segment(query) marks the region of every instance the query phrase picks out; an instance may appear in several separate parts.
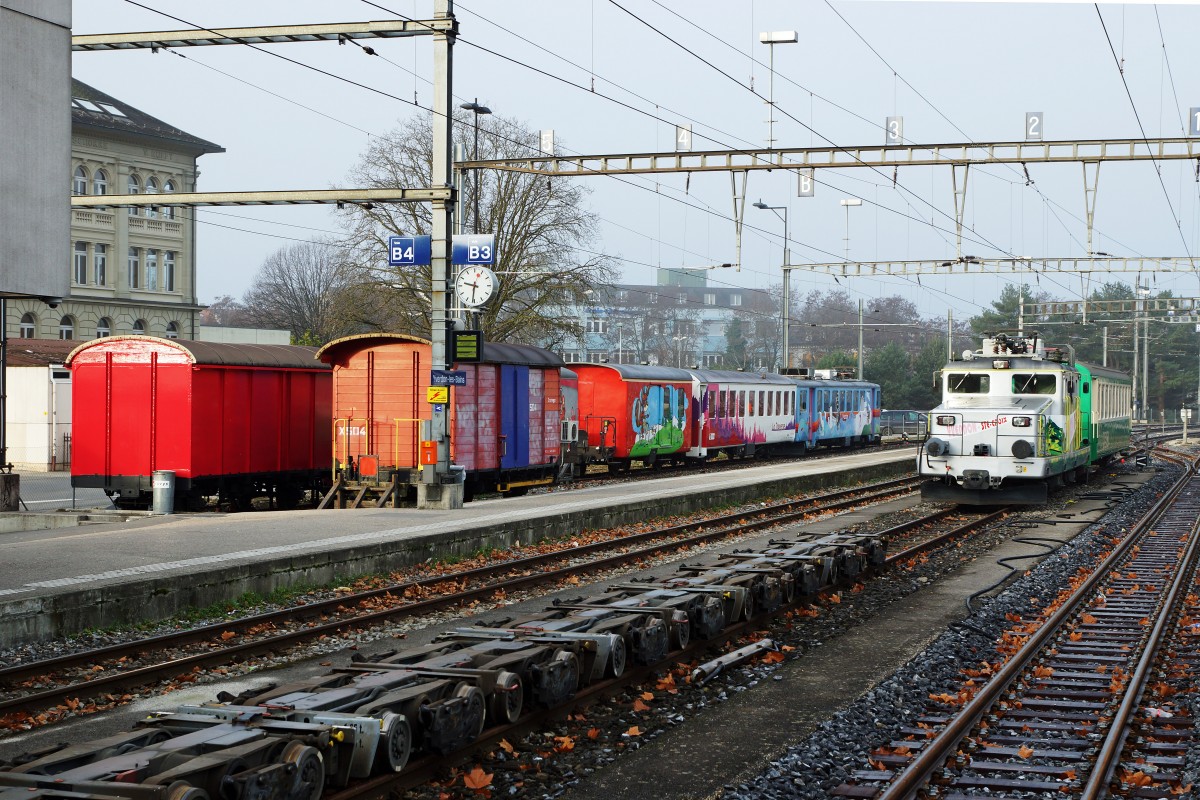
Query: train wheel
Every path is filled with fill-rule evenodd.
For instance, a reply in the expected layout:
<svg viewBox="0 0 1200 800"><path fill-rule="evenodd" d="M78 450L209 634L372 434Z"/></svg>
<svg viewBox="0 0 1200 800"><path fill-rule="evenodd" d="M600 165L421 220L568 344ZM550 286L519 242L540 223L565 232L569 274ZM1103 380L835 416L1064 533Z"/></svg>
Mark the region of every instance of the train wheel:
<svg viewBox="0 0 1200 800"><path fill-rule="evenodd" d="M629 472L630 468L630 463L627 459L620 461L614 461L609 463L608 467L610 475L621 475Z"/></svg>
<svg viewBox="0 0 1200 800"><path fill-rule="evenodd" d="M293 788L286 800L319 800L324 787L325 775L324 765L319 750L296 741L290 743L285 749L282 755L283 762L293 764L296 768Z"/></svg>
<svg viewBox="0 0 1200 800"><path fill-rule="evenodd" d="M627 649L624 637L617 637L613 639L609 662L606 669L608 676L614 678L619 677L623 674L627 660Z"/></svg>
<svg viewBox="0 0 1200 800"><path fill-rule="evenodd" d="M691 627L690 622L676 622L671 625L671 645L672 649L682 649L688 646L691 636Z"/></svg>
<svg viewBox="0 0 1200 800"><path fill-rule="evenodd" d="M411 728L405 715L385 711L381 718L381 737L377 748L375 762L375 772L379 774L398 773L404 769L411 755L413 741Z"/></svg>
<svg viewBox="0 0 1200 800"><path fill-rule="evenodd" d="M460 683L455 692L455 697L464 699L463 728L467 738L464 744L468 744L477 739L484 729L486 721L484 696L481 690L476 686L466 683Z"/></svg>
<svg viewBox="0 0 1200 800"><path fill-rule="evenodd" d="M489 708L490 721L492 725L514 724L520 716L523 706L524 685L517 674L505 671L498 676L496 690L490 699Z"/></svg>
<svg viewBox="0 0 1200 800"><path fill-rule="evenodd" d="M167 800L209 800L209 796L207 792L184 781L180 780L170 784L167 790Z"/></svg>

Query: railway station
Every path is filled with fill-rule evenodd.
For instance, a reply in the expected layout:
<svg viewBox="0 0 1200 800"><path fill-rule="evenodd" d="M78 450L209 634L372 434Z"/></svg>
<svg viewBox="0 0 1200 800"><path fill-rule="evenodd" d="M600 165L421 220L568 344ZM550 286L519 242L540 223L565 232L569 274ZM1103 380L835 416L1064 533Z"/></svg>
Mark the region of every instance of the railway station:
<svg viewBox="0 0 1200 800"><path fill-rule="evenodd" d="M0 531L0 800L674 800L1161 799L1200 796L1200 609L1200 298L1195 285L1200 216L1200 57L1186 38L1200 11L1185 4L981 3L715 2L473 4L420 0L401 10L385 2L0 0ZM982 58L947 55L946 41L1003 42Z"/></svg>

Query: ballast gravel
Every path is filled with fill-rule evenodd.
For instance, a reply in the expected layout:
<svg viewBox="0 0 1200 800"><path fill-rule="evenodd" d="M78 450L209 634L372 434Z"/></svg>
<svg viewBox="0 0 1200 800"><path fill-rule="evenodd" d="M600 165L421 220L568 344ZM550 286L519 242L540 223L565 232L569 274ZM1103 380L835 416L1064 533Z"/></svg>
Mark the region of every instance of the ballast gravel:
<svg viewBox="0 0 1200 800"><path fill-rule="evenodd" d="M849 780L854 771L868 769L867 758L875 748L904 738L901 728L914 725L930 695L953 690L961 684L961 667L993 654L995 641L1010 625L1005 615L1015 614L1029 618L1042 610L1030 598L1052 599L1073 574L1094 564L1114 533L1128 529L1178 477L1178 468L1165 467L1140 491L1115 506L1104 519L1061 547L1056 558L1049 558L979 608L969 619L945 632L933 644L842 712L833 716L755 778L725 790L721 800L764 799L827 800L836 787Z"/></svg>

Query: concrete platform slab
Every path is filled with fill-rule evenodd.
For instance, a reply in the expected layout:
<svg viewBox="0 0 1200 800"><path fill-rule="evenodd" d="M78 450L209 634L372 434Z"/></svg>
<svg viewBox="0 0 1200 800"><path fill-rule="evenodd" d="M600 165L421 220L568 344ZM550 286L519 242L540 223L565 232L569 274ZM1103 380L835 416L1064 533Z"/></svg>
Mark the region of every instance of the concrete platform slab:
<svg viewBox="0 0 1200 800"><path fill-rule="evenodd" d="M594 529L607 528L701 509L736 505L768 497L911 473L916 452L906 449L888 452L850 452L829 458L774 462L718 473L693 473L505 499L477 501L455 510L374 509L154 517L84 528L6 534L0 542L0 640L19 643L97 628L163 618L253 592L267 594L281 587L327 584L349 576L382 572L434 558L460 555Z"/></svg>

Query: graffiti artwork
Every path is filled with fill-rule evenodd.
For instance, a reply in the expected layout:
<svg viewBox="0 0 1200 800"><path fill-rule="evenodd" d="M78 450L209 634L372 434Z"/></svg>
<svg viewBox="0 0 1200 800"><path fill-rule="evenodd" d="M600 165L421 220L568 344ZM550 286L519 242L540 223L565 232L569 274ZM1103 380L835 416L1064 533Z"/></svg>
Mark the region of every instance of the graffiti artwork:
<svg viewBox="0 0 1200 800"><path fill-rule="evenodd" d="M643 385L632 401L631 415L634 443L630 452L631 457L646 456L655 452L661 454L678 452L683 446L689 399L687 392L675 387L655 385Z"/></svg>

